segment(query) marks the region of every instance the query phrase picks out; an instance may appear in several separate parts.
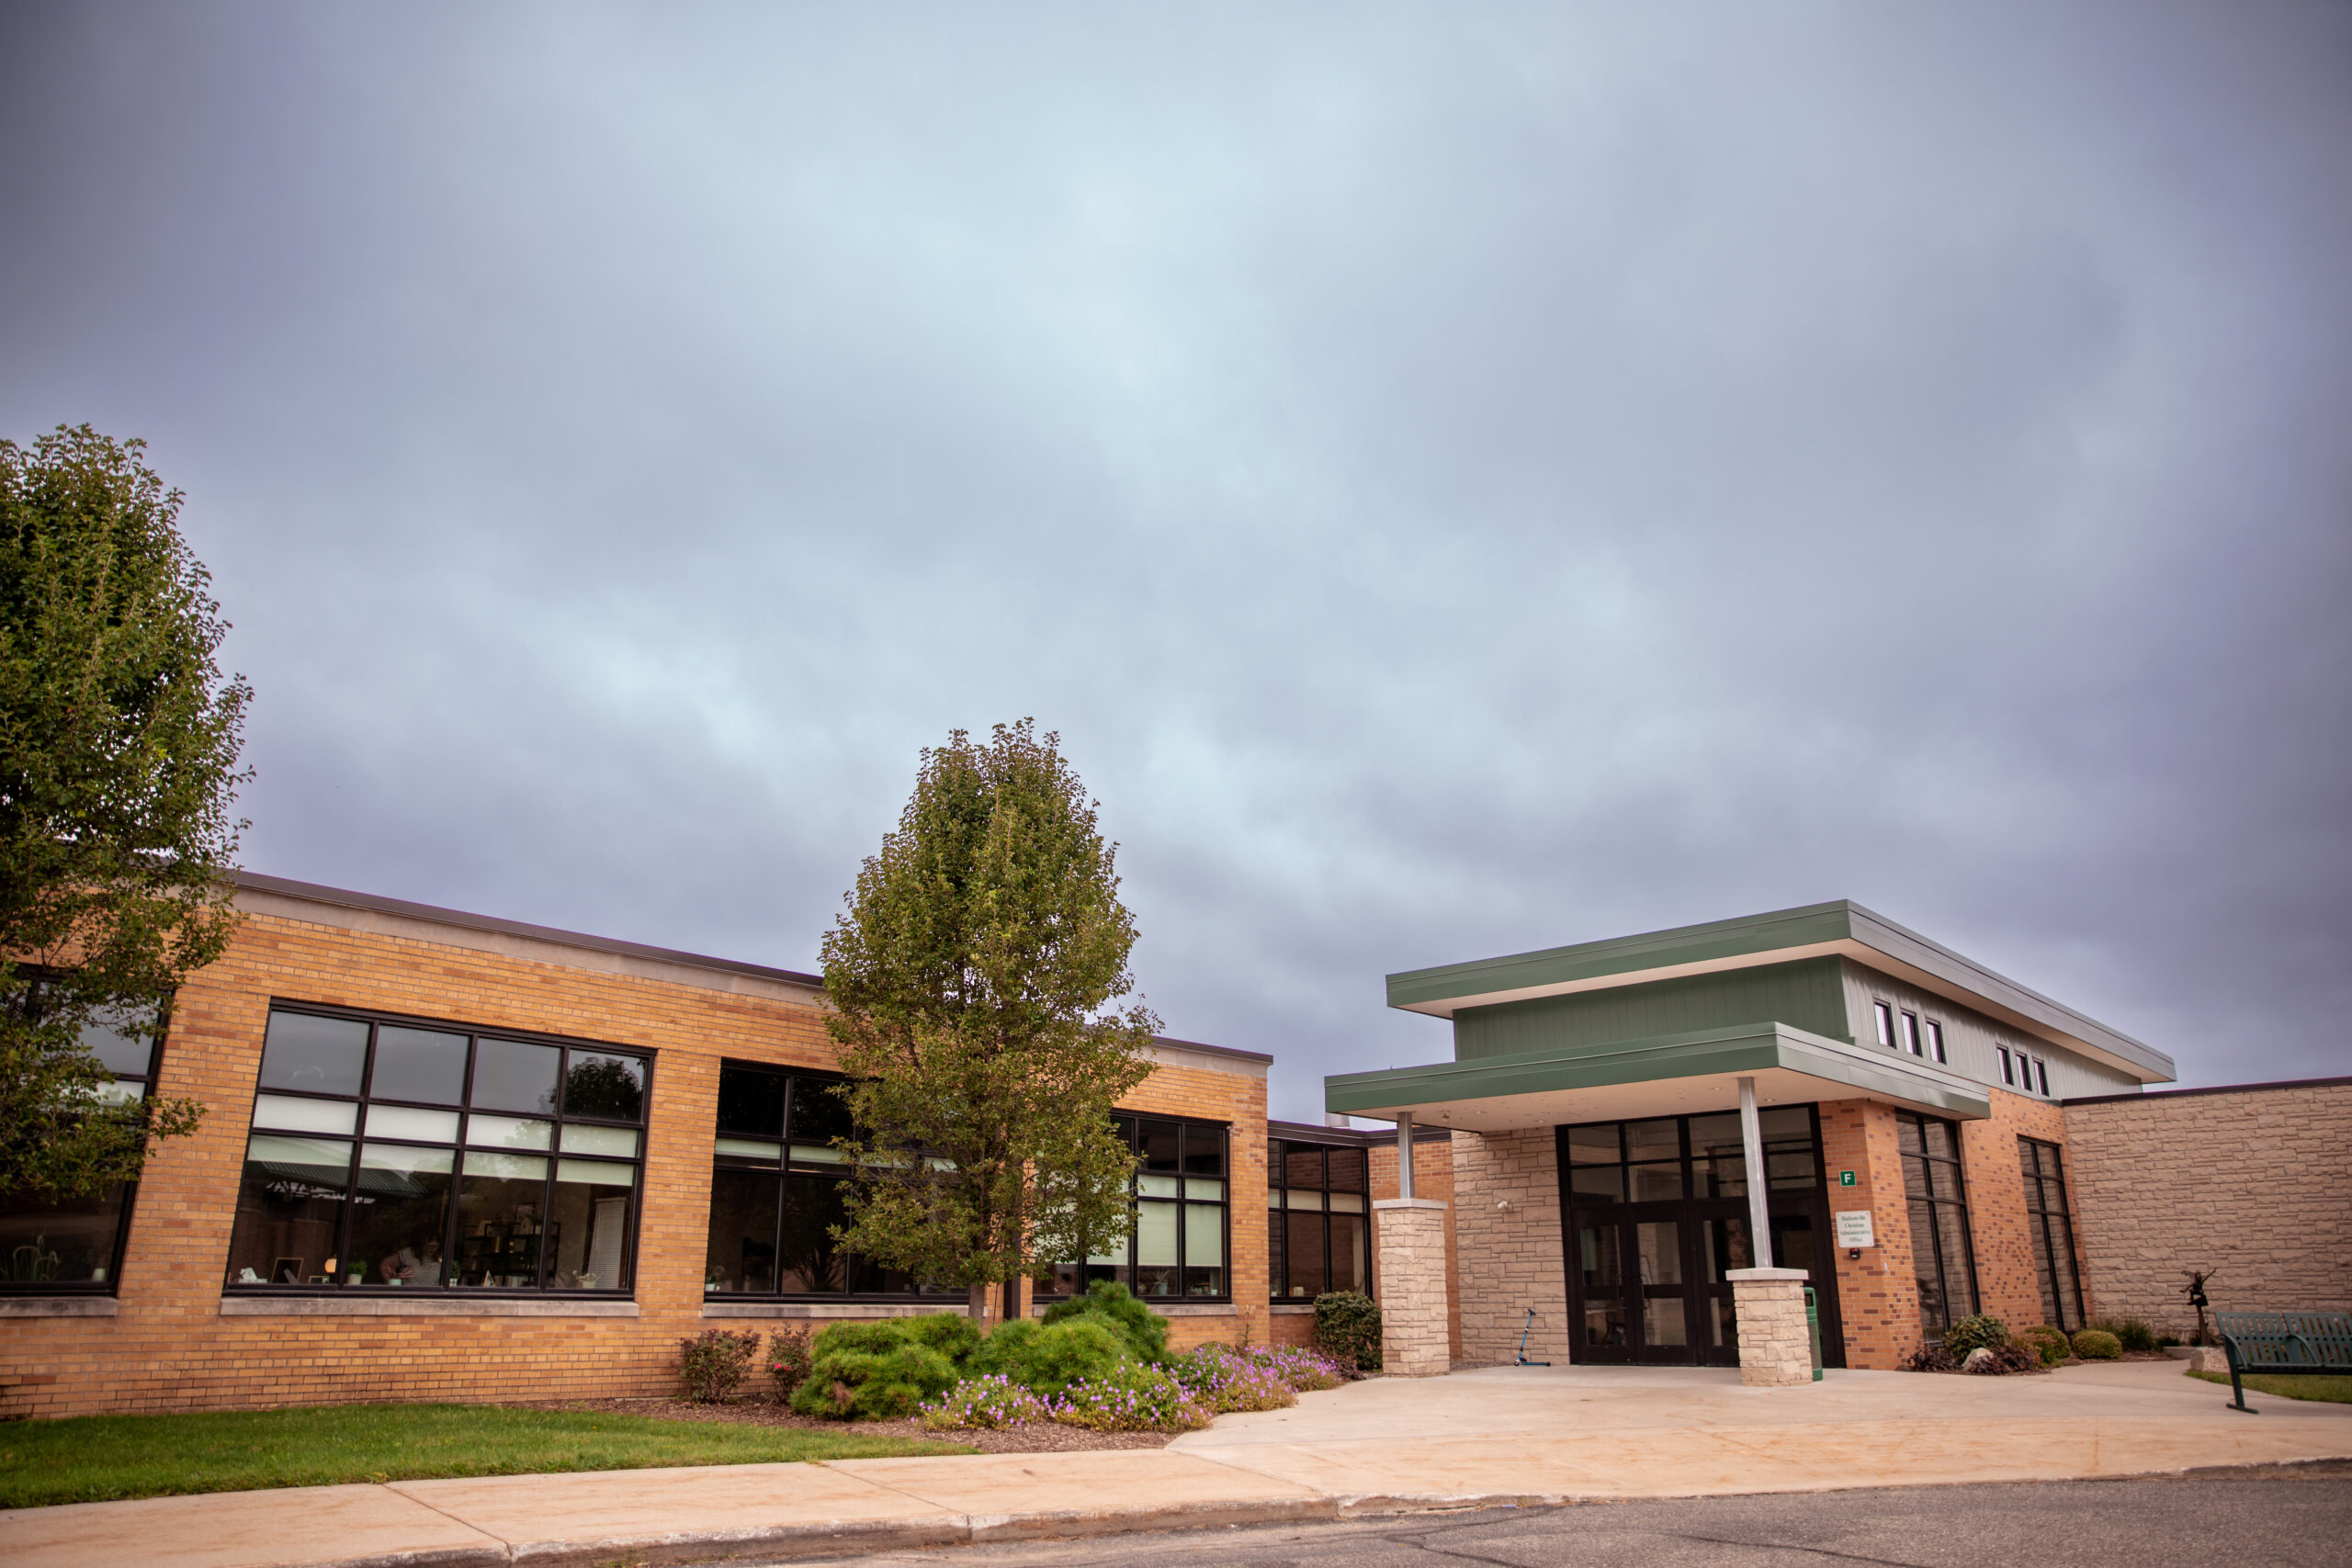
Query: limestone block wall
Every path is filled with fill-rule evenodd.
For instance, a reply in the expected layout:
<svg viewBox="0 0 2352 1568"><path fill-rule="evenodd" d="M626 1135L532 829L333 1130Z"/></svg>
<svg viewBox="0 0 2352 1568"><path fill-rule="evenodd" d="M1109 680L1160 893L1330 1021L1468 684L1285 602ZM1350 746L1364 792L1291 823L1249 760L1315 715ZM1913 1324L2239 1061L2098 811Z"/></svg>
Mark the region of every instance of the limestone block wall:
<svg viewBox="0 0 2352 1568"><path fill-rule="evenodd" d="M1384 1371L1389 1376L1442 1376L1451 1369L1448 1327L1452 1282L1446 1266L1445 1229L1446 1206L1439 1201L1418 1198L1377 1200L1374 1206L1385 1242L1375 1262L1382 1311Z"/></svg>
<svg viewBox="0 0 2352 1568"><path fill-rule="evenodd" d="M2196 1320L2182 1292L2187 1269L2216 1270L2210 1292L2217 1309L2352 1311L2352 1077L2319 1081L2165 1092L2069 1101L2063 1110L2086 1288L2100 1315L2140 1317L2185 1339Z"/></svg>
<svg viewBox="0 0 2352 1568"><path fill-rule="evenodd" d="M1457 1243L1453 1226L1453 1160L1449 1142L1444 1139L1418 1140L1414 1146L1415 1196L1447 1202L1444 1230L1447 1279L1458 1280ZM1396 1156L1393 1140L1371 1147L1368 1172L1372 1198L1375 1201L1397 1196ZM1458 1290L1449 1291L1448 1334L1450 1355L1458 1360L1462 1355ZM1374 1245L1376 1272L1380 1219L1375 1211Z"/></svg>
<svg viewBox="0 0 2352 1568"><path fill-rule="evenodd" d="M1534 1330L1528 1342L1530 1356L1566 1364L1570 1359L1556 1148L1553 1129L1544 1128L1486 1135L1456 1130L1453 1137L1456 1305L1460 1325L1458 1359L1472 1365L1509 1362L1517 1353L1527 1308L1536 1309Z"/></svg>

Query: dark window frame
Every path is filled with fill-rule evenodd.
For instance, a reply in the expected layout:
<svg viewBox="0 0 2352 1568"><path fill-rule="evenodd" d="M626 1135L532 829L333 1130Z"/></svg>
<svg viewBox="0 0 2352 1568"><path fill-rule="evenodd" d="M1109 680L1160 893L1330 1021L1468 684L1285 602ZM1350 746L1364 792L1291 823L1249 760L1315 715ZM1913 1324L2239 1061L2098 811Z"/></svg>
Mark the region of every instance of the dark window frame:
<svg viewBox="0 0 2352 1568"><path fill-rule="evenodd" d="M634 1299L639 1269L658 1054L652 1048L516 1029L272 997L265 1016L265 1053L268 1015L283 1013L366 1023L369 1028L358 1093L345 1094L256 1085L247 1120L247 1142L254 1135L327 1137L352 1145L333 1256L345 1265L335 1271L347 1275L359 1170L368 1144L449 1152L453 1155L442 1239L442 1281L433 1286L394 1285L386 1282L250 1283L223 1279L223 1296L370 1297L447 1300ZM477 1113L548 1122L550 1129L539 1204L542 1226L548 1224L560 1162L565 1156L631 1166L629 1224L622 1243L627 1286L557 1287L549 1282L554 1261L544 1243L537 1248L537 1284L531 1286L451 1285L460 1256L459 1198L468 1154L514 1153L468 1147L468 1120ZM466 1070L457 1103L452 1105L372 1096L379 1033L384 1027L462 1035L467 1039ZM557 1106L544 1114L471 1106L470 1098L479 1044L484 1039L552 1047L567 1053L557 1066ZM567 1106L570 1052L628 1057L639 1063L643 1075L640 1117L634 1122L571 1113ZM351 1134L304 1134L253 1126L262 1095L355 1106ZM368 1110L376 1105L450 1112L461 1118L458 1138L448 1144L368 1133ZM637 1155L626 1157L604 1154L566 1156L561 1146L563 1128L572 1124L632 1130L638 1136Z"/></svg>
<svg viewBox="0 0 2352 1568"><path fill-rule="evenodd" d="M1944 1026L1939 1020L1929 1018L1924 1021L1923 1027L1925 1031L1928 1059L1941 1065L1950 1065Z"/></svg>
<svg viewBox="0 0 2352 1568"><path fill-rule="evenodd" d="M1187 1141L1194 1129L1216 1133L1223 1141L1222 1198L1213 1201L1193 1199L1181 1156L1177 1174L1182 1183L1175 1199L1145 1198L1139 1185L1147 1178L1169 1174L1144 1170L1140 1159L1130 1187L1130 1224L1125 1268L1131 1291L1142 1266L1136 1256L1140 1244L1138 1211L1141 1201L1172 1201L1178 1209L1178 1268L1180 1280L1193 1267L1186 1256L1189 1210L1213 1206L1218 1210L1225 1290L1215 1293L1160 1295L1136 1294L1144 1303L1166 1302L1196 1304L1231 1303L1236 1269L1232 1240L1233 1195L1235 1185L1234 1134L1231 1122L1125 1110L1115 1112L1114 1120L1126 1129L1131 1150L1141 1156L1143 1122L1175 1124ZM1043 1303L1067 1299L1074 1292L1041 1287L1046 1275L1032 1277L1031 1300ZM1087 1259L1075 1265L1091 1280L1096 1269L1118 1269L1119 1264L1097 1265Z"/></svg>
<svg viewBox="0 0 2352 1568"><path fill-rule="evenodd" d="M1921 1325L1927 1339L1939 1342L1942 1334L1957 1317L1973 1315L1982 1311L1983 1295L1974 1256L1971 1206L1959 1123L1909 1111L1897 1110L1898 1152L1910 1224L1914 1273L1917 1275L1922 1251L1934 1265L1944 1308L1942 1324L1929 1325L1926 1295L1920 1299ZM1939 1210L1956 1213L1962 1252L1962 1273L1968 1293L1965 1312L1953 1314L1952 1267L1944 1255L1943 1226L1938 1223ZM1952 1153L1949 1160L1930 1153L1927 1129L1929 1124L1941 1126L1948 1134ZM1938 1197L1931 1168L1949 1165L1955 1198ZM1901 1132L1906 1124L1916 1129L1920 1153L1915 1156L1902 1145ZM1926 1204L1929 1221L1922 1236L1914 1205ZM1919 1167L1915 1184L1914 1166Z"/></svg>
<svg viewBox="0 0 2352 1568"><path fill-rule="evenodd" d="M0 1298L65 1296L107 1298L118 1295L140 1186L136 1180L119 1184L114 1234L104 1280L14 1280L13 1257L7 1260L5 1274L0 1274ZM168 1004L161 1010L150 1035L147 1063L143 1074L111 1069L115 1082L139 1085L138 1099L144 1100L154 1094L159 1082L169 1021Z"/></svg>
<svg viewBox="0 0 2352 1568"><path fill-rule="evenodd" d="M842 1178L840 1162L794 1159L795 1146L820 1146L797 1136L795 1123L804 1093L826 1091L847 1080L843 1075L825 1069L732 1058L721 1061L722 1089L726 1074L756 1074L783 1079L782 1120L772 1137L720 1128L714 1110L713 1170L773 1171L775 1185L774 1256L780 1269L788 1215L788 1184L793 1178ZM705 1301L711 1302L960 1303L968 1301L968 1292L945 1288L858 1289L855 1282L879 1268L856 1254L844 1254L846 1289L836 1292L739 1291L712 1288L708 1258L709 1225L716 1220L717 1201L715 1190L706 1213ZM728 1138L775 1143L781 1152L772 1166L760 1156L720 1151L716 1143Z"/></svg>
<svg viewBox="0 0 2352 1568"><path fill-rule="evenodd" d="M1292 1213L1315 1213L1321 1220L1323 1272L1327 1291L1337 1288L1330 1215L1344 1212L1330 1207L1332 1193L1360 1195L1363 1206L1355 1213L1363 1224L1365 1239L1365 1295L1376 1298L1376 1227L1373 1224L1369 1146L1351 1142L1324 1142L1309 1138L1277 1137L1270 1139L1267 1160L1269 1301L1272 1304L1311 1303L1315 1297L1287 1295L1289 1251L1288 1228ZM1340 1149L1353 1150L1363 1161L1363 1184L1361 1190L1332 1186L1330 1152ZM1289 1151L1320 1150L1321 1185L1307 1187L1289 1180ZM1316 1192L1323 1201L1316 1209L1292 1209L1288 1195L1293 1191Z"/></svg>
<svg viewBox="0 0 2352 1568"><path fill-rule="evenodd" d="M2002 1084L2006 1087L2016 1088L2015 1061L2012 1051L2007 1045L1996 1046L1998 1066Z"/></svg>
<svg viewBox="0 0 2352 1568"><path fill-rule="evenodd" d="M2064 1173L2063 1146L2057 1143L2019 1134L2020 1173L2025 1188L2025 1205L2029 1227L2043 1245L2034 1257L2038 1281L2045 1293L2045 1305L2054 1303L2059 1310L2052 1325L2070 1333L2086 1326L2086 1319ZM2064 1271L2063 1280L2054 1272L2063 1258ZM2057 1201L2054 1209L2048 1206L2052 1191Z"/></svg>
<svg viewBox="0 0 2352 1568"><path fill-rule="evenodd" d="M1883 1048L1898 1049L1895 1034L1893 1006L1889 1001L1873 998L1872 1006L1877 1042Z"/></svg>
<svg viewBox="0 0 2352 1568"><path fill-rule="evenodd" d="M1899 1050L1917 1057L1924 1057L1924 1051L1919 1016L1914 1010L1905 1009L1901 1011L1898 1032Z"/></svg>

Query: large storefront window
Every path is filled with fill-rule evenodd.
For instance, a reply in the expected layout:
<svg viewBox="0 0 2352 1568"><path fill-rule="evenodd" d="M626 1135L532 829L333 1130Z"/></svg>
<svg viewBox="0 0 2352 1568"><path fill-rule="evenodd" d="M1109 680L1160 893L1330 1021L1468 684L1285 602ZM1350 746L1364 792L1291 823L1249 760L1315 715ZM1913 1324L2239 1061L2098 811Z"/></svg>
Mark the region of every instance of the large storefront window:
<svg viewBox="0 0 2352 1568"><path fill-rule="evenodd" d="M2060 1151L2056 1145L2020 1136L2019 1152L2027 1212L2045 1322L2072 1332L2086 1325Z"/></svg>
<svg viewBox="0 0 2352 1568"><path fill-rule="evenodd" d="M1335 1146L1279 1140L1269 1150L1269 1257L1272 1298L1307 1301L1332 1290L1370 1293L1372 1280L1366 1152L1362 1146Z"/></svg>
<svg viewBox="0 0 2352 1568"><path fill-rule="evenodd" d="M1139 1298L1229 1299L1228 1131L1223 1124L1122 1116L1114 1119L1140 1160L1134 1182L1136 1228L1125 1246L1083 1262L1057 1264L1032 1281L1038 1297L1067 1296L1097 1278L1125 1283Z"/></svg>
<svg viewBox="0 0 2352 1568"><path fill-rule="evenodd" d="M831 1232L847 1220L840 1190L846 1158L831 1143L852 1130L847 1107L833 1090L839 1077L731 1064L722 1066L706 1268L706 1295L800 1297L849 1295L911 1299L961 1294L840 1249Z"/></svg>
<svg viewBox="0 0 2352 1568"><path fill-rule="evenodd" d="M540 1038L480 1033L462 1026L280 1008L271 1010L227 1273L227 1289L625 1292L630 1290L650 1059L634 1052Z"/></svg>
<svg viewBox="0 0 2352 1568"><path fill-rule="evenodd" d="M1978 1299L1957 1128L1951 1122L1898 1111L1896 1116L1922 1323L1928 1338L1938 1338L1954 1320L1976 1314Z"/></svg>
<svg viewBox="0 0 2352 1568"><path fill-rule="evenodd" d="M119 1279L136 1184L115 1183L93 1197L46 1201L19 1191L0 1195L0 1292L10 1293L111 1293ZM139 1100L152 1092L162 1047L157 1031L130 1023L115 1026L95 1023L84 1028L81 1041L114 1076L110 1096L119 1100Z"/></svg>

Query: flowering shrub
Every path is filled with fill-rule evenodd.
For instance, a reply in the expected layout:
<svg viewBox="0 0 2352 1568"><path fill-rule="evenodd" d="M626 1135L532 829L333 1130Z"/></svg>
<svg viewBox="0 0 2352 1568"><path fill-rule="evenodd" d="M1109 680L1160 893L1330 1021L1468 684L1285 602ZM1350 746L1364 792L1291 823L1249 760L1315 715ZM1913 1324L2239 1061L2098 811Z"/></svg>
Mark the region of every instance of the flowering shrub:
<svg viewBox="0 0 2352 1568"><path fill-rule="evenodd" d="M775 1382L777 1399L787 1402L808 1374L812 1362L810 1332L805 1325L778 1329L772 1335L768 1357L768 1370Z"/></svg>
<svg viewBox="0 0 2352 1568"><path fill-rule="evenodd" d="M1101 1378L1085 1380L1071 1384L1055 1408L1055 1418L1064 1424L1099 1431L1186 1431L1208 1427L1215 1413L1172 1376L1159 1368L1135 1362L1124 1362Z"/></svg>
<svg viewBox="0 0 2352 1568"><path fill-rule="evenodd" d="M723 1330L711 1330L680 1340L681 1354L677 1371L683 1394L688 1400L705 1403L721 1403L732 1399L750 1372L751 1364L760 1349L760 1337L755 1331L738 1334Z"/></svg>
<svg viewBox="0 0 2352 1568"><path fill-rule="evenodd" d="M932 1428L1001 1429L1056 1419L1056 1403L1044 1399L1001 1374L966 1378L938 1399L921 1405L919 1415L923 1425Z"/></svg>
<svg viewBox="0 0 2352 1568"><path fill-rule="evenodd" d="M1193 1397L1216 1414L1277 1409L1295 1404L1295 1395L1287 1379L1268 1365L1264 1352L1216 1344L1201 1345L1170 1363L1169 1371Z"/></svg>
<svg viewBox="0 0 2352 1568"><path fill-rule="evenodd" d="M1294 1348L1269 1348L1247 1352L1295 1390L1303 1392L1335 1388L1351 1380L1352 1369L1343 1361L1319 1350Z"/></svg>

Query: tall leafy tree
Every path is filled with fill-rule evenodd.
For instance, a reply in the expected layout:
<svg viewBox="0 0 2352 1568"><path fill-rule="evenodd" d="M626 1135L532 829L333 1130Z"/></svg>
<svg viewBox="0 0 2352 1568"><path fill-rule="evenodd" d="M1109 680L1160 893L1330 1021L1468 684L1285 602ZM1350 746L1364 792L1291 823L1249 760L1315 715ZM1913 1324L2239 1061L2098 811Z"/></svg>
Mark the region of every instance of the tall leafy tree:
<svg viewBox="0 0 2352 1568"><path fill-rule="evenodd" d="M137 1177L154 1140L192 1132L203 1109L193 1100L111 1102L111 1075L84 1041L94 1028L146 1035L162 1027L174 990L187 974L220 956L235 921L227 881L243 823L231 818L249 686L215 662L227 626L176 525L183 499L143 464L141 442L114 440L85 426L58 429L26 446L0 439L0 1186L47 1199L87 1195Z"/></svg>
<svg viewBox="0 0 2352 1568"><path fill-rule="evenodd" d="M978 744L964 730L922 753L914 792L878 854L866 860L822 951L831 1032L839 1048L855 1132L842 1143L851 1165L847 1223L837 1235L846 1249L926 1280L968 1287L972 1316L982 1316L986 1290L1047 1264L1102 1253L1129 1234L1133 1157L1111 1122L1114 1105L1152 1071L1142 1052L1159 1022L1132 994L1133 919L1118 899L1114 849L1098 831L1096 808L1050 732L1040 739L1027 718Z"/></svg>

